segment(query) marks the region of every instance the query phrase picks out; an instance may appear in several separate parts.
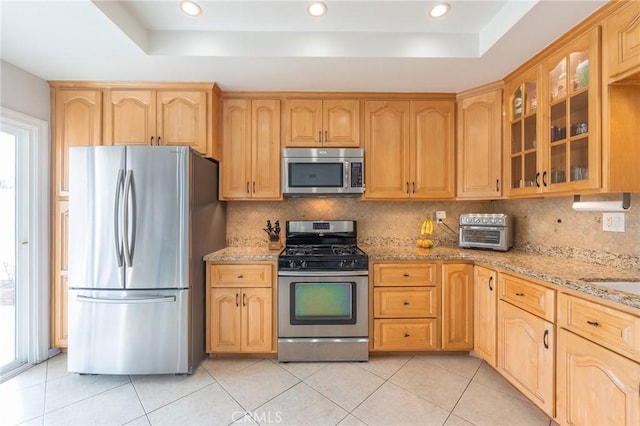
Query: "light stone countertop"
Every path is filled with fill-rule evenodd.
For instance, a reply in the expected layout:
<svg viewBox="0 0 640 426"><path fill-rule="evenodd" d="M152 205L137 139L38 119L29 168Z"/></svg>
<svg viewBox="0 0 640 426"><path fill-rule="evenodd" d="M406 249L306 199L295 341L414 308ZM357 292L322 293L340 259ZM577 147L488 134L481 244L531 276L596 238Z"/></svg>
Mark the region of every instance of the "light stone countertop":
<svg viewBox="0 0 640 426"><path fill-rule="evenodd" d="M466 261L512 272L598 297L636 309L640 309L640 296L609 288L601 287L584 280L597 281L640 281L640 271L609 267L575 260L568 258L513 250L506 252L498 252L482 250L463 249L451 247L438 247L430 249L424 249L411 246L376 246L358 245L368 255L370 260L381 260L390 261L399 260ZM269 250L265 247L228 247L204 256L204 261L276 261L281 250Z"/></svg>

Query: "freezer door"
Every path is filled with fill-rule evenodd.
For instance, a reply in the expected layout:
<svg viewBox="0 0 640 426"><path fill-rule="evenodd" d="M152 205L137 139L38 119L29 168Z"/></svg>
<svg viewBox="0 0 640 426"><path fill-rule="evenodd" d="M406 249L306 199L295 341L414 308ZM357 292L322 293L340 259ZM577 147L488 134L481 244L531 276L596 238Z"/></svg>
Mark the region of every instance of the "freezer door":
<svg viewBox="0 0 640 426"><path fill-rule="evenodd" d="M121 230L122 223L121 206L121 195L124 188L125 147L70 147L69 221L68 240L69 288L124 288L124 263Z"/></svg>
<svg viewBox="0 0 640 426"><path fill-rule="evenodd" d="M69 295L69 317L68 368L70 372L94 374L145 374L190 373L188 325L188 304L189 290L139 291L90 291L70 290Z"/></svg>
<svg viewBox="0 0 640 426"><path fill-rule="evenodd" d="M127 220L124 226L125 233L126 287L130 289L171 288L185 288L189 286L188 272L189 248L189 190L190 186L189 149L182 147L127 147L127 171L123 202L127 208Z"/></svg>

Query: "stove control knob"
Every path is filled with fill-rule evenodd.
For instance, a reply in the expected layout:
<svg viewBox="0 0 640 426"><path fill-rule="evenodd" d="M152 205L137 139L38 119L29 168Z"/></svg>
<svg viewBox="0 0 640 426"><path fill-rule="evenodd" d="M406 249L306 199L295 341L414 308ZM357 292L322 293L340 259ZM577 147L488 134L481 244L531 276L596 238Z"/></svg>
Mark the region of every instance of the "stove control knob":
<svg viewBox="0 0 640 426"><path fill-rule="evenodd" d="M296 264L294 260L289 260L289 268L291 269L295 269Z"/></svg>
<svg viewBox="0 0 640 426"><path fill-rule="evenodd" d="M480 223L480 218L475 218L474 221L476 223Z"/></svg>
<svg viewBox="0 0 640 426"><path fill-rule="evenodd" d="M357 264L357 261L354 259L353 261L352 259L350 265L351 269L355 269Z"/></svg>
<svg viewBox="0 0 640 426"><path fill-rule="evenodd" d="M306 269L307 267L307 262L303 260L300 264L300 269Z"/></svg>

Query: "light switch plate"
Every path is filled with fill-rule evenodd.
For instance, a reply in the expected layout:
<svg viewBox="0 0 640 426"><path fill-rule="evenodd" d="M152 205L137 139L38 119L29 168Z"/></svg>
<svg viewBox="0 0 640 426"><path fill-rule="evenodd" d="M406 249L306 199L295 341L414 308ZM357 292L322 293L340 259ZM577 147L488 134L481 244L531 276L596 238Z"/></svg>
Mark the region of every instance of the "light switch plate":
<svg viewBox="0 0 640 426"><path fill-rule="evenodd" d="M603 227L603 231L612 232L625 232L625 213L603 213L602 222Z"/></svg>

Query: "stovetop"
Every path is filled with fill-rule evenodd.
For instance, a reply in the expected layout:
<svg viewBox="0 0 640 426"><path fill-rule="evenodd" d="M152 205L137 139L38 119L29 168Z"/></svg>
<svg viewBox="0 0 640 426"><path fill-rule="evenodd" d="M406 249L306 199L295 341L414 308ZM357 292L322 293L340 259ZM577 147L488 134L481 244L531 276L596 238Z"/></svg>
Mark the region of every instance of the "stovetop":
<svg viewBox="0 0 640 426"><path fill-rule="evenodd" d="M295 271L299 270L318 271L351 271L368 269L368 256L356 244L357 237L355 221L286 221L286 246L278 257L278 266L280 271Z"/></svg>

